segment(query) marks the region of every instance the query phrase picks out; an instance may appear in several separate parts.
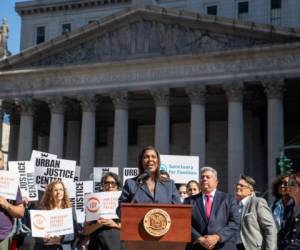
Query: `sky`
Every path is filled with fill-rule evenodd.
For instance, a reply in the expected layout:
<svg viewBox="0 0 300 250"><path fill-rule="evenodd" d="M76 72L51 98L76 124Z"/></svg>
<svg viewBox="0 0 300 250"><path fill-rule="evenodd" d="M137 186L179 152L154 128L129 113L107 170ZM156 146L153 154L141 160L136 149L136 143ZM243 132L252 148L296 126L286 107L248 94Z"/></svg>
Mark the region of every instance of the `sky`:
<svg viewBox="0 0 300 250"><path fill-rule="evenodd" d="M14 7L16 2L21 2L26 0L0 0L0 23L2 24L3 17L4 18L6 18L9 26L9 32L8 47L9 51L13 54L17 54L19 52L20 48L20 18L18 14L15 11Z"/></svg>

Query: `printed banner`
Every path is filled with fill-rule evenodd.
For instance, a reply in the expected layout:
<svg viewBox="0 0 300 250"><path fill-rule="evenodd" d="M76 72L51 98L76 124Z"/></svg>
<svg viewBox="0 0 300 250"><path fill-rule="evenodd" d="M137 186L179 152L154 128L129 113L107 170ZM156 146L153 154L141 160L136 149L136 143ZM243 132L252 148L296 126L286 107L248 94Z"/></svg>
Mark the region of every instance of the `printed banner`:
<svg viewBox="0 0 300 250"><path fill-rule="evenodd" d="M124 185L126 180L137 176L139 173L139 172L138 168L123 168L123 185Z"/></svg>
<svg viewBox="0 0 300 250"><path fill-rule="evenodd" d="M38 190L44 191L47 184L53 181L58 179L63 181L68 180L74 180L75 175L76 161L60 159L41 158L37 157L34 162L36 178L36 183L38 187Z"/></svg>
<svg viewBox="0 0 300 250"><path fill-rule="evenodd" d="M31 156L30 161L35 161L36 158L43 158L56 159L57 157L56 155L47 153L47 152L38 151L36 150L32 150L32 152Z"/></svg>
<svg viewBox="0 0 300 250"><path fill-rule="evenodd" d="M72 208L65 208L67 209L44 210L30 210L31 228L33 237L45 237L65 235L74 233L73 220L72 212Z"/></svg>
<svg viewBox="0 0 300 250"><path fill-rule="evenodd" d="M8 163L9 171L20 174L19 175L19 184L18 182L22 195L22 197L26 197L29 201L37 201L38 199L38 194L37 187L35 182L35 178L34 167L33 162L29 161L9 161Z"/></svg>
<svg viewBox="0 0 300 250"><path fill-rule="evenodd" d="M63 183L65 184L65 185L69 195L69 197L72 203L74 208L75 208L77 221L79 223L84 223L85 219L85 212L84 199L84 195L93 193L93 181L86 181L76 182L68 181Z"/></svg>
<svg viewBox="0 0 300 250"><path fill-rule="evenodd" d="M94 189L94 193L102 191L101 190L101 179L103 175L107 172L112 172L118 175L119 175L119 168L117 167L94 167L93 170Z"/></svg>
<svg viewBox="0 0 300 250"><path fill-rule="evenodd" d="M7 199L12 200L16 200L17 193L18 189L19 178L18 174L15 173L11 171L1 170L0 171L0 196L2 196Z"/></svg>
<svg viewBox="0 0 300 250"><path fill-rule="evenodd" d="M96 220L101 217L101 218L112 219L118 218L117 214L116 213L116 209L118 206L118 200L121 194L121 191L113 191L111 192L105 192L95 193L87 195L85 195L85 205L86 217L86 221L91 221Z"/></svg>
<svg viewBox="0 0 300 250"><path fill-rule="evenodd" d="M160 156L161 162L160 169L163 170L167 171L169 174L171 179L172 179L177 183L186 183L191 180L199 180L199 157L197 156L190 156L170 155L162 155Z"/></svg>
<svg viewBox="0 0 300 250"><path fill-rule="evenodd" d="M75 174L74 181L80 181L80 175L81 167L80 166L76 166L75 170Z"/></svg>

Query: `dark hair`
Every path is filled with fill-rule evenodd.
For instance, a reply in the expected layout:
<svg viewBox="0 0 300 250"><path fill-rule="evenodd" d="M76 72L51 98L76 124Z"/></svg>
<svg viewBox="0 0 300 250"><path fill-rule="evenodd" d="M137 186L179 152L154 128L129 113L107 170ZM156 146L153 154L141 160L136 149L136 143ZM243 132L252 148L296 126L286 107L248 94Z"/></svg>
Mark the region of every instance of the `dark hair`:
<svg viewBox="0 0 300 250"><path fill-rule="evenodd" d="M122 189L121 188L121 181L118 175L112 172L104 172L106 173L102 176L101 181L101 186L103 187L105 180L106 182L107 177L111 177L116 181L118 190Z"/></svg>
<svg viewBox="0 0 300 250"><path fill-rule="evenodd" d="M160 170L160 176L163 177L162 175L167 176L165 177L164 178L170 179L170 177L169 173L165 170Z"/></svg>
<svg viewBox="0 0 300 250"><path fill-rule="evenodd" d="M187 190L189 186L192 182L193 183L197 185L199 190L201 189L200 186L199 182L195 180L191 180L186 184Z"/></svg>
<svg viewBox="0 0 300 250"><path fill-rule="evenodd" d="M140 151L138 158L138 162L139 174L141 174L145 171L143 167L143 159L145 151L149 150L153 150L156 154L157 158L157 161L158 167L155 173L155 178L157 181L160 177L160 163L161 163L160 159L160 155L158 151L155 147L151 146L148 146L144 148Z"/></svg>
<svg viewBox="0 0 300 250"><path fill-rule="evenodd" d="M254 179L252 177L244 175L241 175L240 178L241 179L245 181L249 184L251 190L254 191L254 187L256 183Z"/></svg>
<svg viewBox="0 0 300 250"><path fill-rule="evenodd" d="M285 178L289 176L287 175L279 175L281 176L277 176L275 180L272 183L272 194L276 199L277 200L281 198L281 195L278 190L281 185L282 185L284 177Z"/></svg>

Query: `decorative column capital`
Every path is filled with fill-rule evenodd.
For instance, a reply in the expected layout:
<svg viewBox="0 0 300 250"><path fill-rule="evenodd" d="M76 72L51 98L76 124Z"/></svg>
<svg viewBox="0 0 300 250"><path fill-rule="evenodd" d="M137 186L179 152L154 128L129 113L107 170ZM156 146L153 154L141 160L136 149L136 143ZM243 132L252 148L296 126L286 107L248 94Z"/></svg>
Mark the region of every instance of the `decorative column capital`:
<svg viewBox="0 0 300 250"><path fill-rule="evenodd" d="M114 105L115 109L128 109L128 92L126 91L115 91L111 93L110 96Z"/></svg>
<svg viewBox="0 0 300 250"><path fill-rule="evenodd" d="M243 83L241 82L235 82L237 83L225 84L224 83L223 88L225 91L226 95L229 102L242 102L243 100Z"/></svg>
<svg viewBox="0 0 300 250"><path fill-rule="evenodd" d="M64 112L65 107L64 106L64 101L63 97L48 97L46 100L47 104L48 104L51 111L51 113L63 114Z"/></svg>
<svg viewBox="0 0 300 250"><path fill-rule="evenodd" d="M278 79L274 80L264 80L263 79L262 84L265 90L266 96L267 94L268 99L281 99L283 98L284 88L284 79Z"/></svg>
<svg viewBox="0 0 300 250"><path fill-rule="evenodd" d="M33 101L31 97L27 97L29 98L23 98L17 99L16 98L15 103L19 106L21 114L24 115L33 115L34 109L34 105Z"/></svg>
<svg viewBox="0 0 300 250"><path fill-rule="evenodd" d="M187 93L191 104L205 104L206 100L206 86L199 86L196 85L192 86L186 87L186 93Z"/></svg>
<svg viewBox="0 0 300 250"><path fill-rule="evenodd" d="M81 109L82 107L82 112L95 112L96 108L96 104L97 100L95 96L96 95L81 95L83 96L79 96L78 99L80 101Z"/></svg>
<svg viewBox="0 0 300 250"><path fill-rule="evenodd" d="M156 106L169 106L170 104L170 95L169 97L170 91L169 93L169 88L155 88L150 90L152 96L153 96Z"/></svg>

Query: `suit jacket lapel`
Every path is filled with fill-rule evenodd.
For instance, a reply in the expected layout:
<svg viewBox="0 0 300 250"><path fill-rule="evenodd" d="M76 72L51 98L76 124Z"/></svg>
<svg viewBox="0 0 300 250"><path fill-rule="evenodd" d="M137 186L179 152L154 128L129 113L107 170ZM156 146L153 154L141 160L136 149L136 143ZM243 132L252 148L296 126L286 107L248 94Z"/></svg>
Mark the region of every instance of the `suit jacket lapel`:
<svg viewBox="0 0 300 250"><path fill-rule="evenodd" d="M202 193L198 194L200 195L199 199L196 199L196 203L202 217L206 224L208 223L206 216L205 211L203 200Z"/></svg>
<svg viewBox="0 0 300 250"><path fill-rule="evenodd" d="M148 188L146 184L144 182L140 187L142 191L146 193L148 197L149 196L153 201L153 197Z"/></svg>
<svg viewBox="0 0 300 250"><path fill-rule="evenodd" d="M219 206L221 199L220 194L218 190L217 189L213 198L213 201L211 213L209 223L214 223Z"/></svg>

